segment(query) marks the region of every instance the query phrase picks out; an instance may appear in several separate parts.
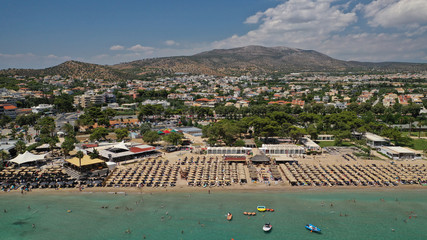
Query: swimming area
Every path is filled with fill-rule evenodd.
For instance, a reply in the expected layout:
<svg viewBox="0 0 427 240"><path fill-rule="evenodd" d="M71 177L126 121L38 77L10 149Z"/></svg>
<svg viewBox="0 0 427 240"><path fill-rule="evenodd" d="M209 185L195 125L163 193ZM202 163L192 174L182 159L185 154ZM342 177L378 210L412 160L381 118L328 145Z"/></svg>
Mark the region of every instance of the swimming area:
<svg viewBox="0 0 427 240"><path fill-rule="evenodd" d="M270 192L266 191L252 192L190 192L127 194L95 193L45 194L4 194L0 196L0 239L66 239L158 239L273 239L427 239L427 234L424 229L427 224L427 191L423 189L403 190L399 189L383 190L369 189L367 190L341 190L327 191L315 190L284 192ZM303 227L309 223L313 224L322 229L322 234L311 233ZM261 213L256 211L257 205L263 205L276 211ZM273 227L271 233L263 233L262 226L269 221ZM244 211L257 212L256 216L243 216ZM227 211L234 215L232 221L226 221Z"/></svg>

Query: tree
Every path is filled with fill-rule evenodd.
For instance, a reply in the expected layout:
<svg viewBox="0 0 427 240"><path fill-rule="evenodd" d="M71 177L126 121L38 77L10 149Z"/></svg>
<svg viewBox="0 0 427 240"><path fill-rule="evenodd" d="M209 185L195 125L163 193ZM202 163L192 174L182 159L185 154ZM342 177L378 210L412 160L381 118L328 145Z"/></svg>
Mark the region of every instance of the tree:
<svg viewBox="0 0 427 240"><path fill-rule="evenodd" d="M307 133L305 130L306 129L299 128L295 128L290 131L290 137L296 142L303 136Z"/></svg>
<svg viewBox="0 0 427 240"><path fill-rule="evenodd" d="M125 138L128 137L129 133L128 129L126 128L119 128L121 129L116 129L115 132L117 140L117 141L121 141Z"/></svg>
<svg viewBox="0 0 427 240"><path fill-rule="evenodd" d="M24 141L20 140L18 140L15 145L16 151L21 154L25 152L26 150L26 145Z"/></svg>
<svg viewBox="0 0 427 240"><path fill-rule="evenodd" d="M49 138L48 143L51 151L54 151L52 150L56 147L56 143L60 142L58 141L60 140L56 137L52 138Z"/></svg>
<svg viewBox="0 0 427 240"><path fill-rule="evenodd" d="M73 101L73 97L71 95L63 94L55 98L54 103L55 109L56 109L60 112L70 112L74 111Z"/></svg>
<svg viewBox="0 0 427 240"><path fill-rule="evenodd" d="M91 107L87 109L86 109L84 114L80 115L78 120L78 124L81 126L91 126L97 123L101 125L109 126L109 119L114 116L115 116L116 112L113 110L108 108L104 111L102 111L100 107Z"/></svg>
<svg viewBox="0 0 427 240"><path fill-rule="evenodd" d="M98 141L102 139L106 139L106 137L108 134L109 133L107 129L103 127L99 127L95 129L94 129L90 135L90 140L93 141L95 140Z"/></svg>
<svg viewBox="0 0 427 240"><path fill-rule="evenodd" d="M16 139L17 131L17 129L16 128L12 128L10 133L10 137L13 139Z"/></svg>
<svg viewBox="0 0 427 240"><path fill-rule="evenodd" d="M241 139L239 139L235 141L234 146L237 147L244 147L245 145L245 141Z"/></svg>
<svg viewBox="0 0 427 240"><path fill-rule="evenodd" d="M43 117L37 121L37 124L40 130L40 134L42 138L45 137L54 137L55 133L55 127L56 129L55 120L51 117Z"/></svg>
<svg viewBox="0 0 427 240"><path fill-rule="evenodd" d="M72 124L67 123L65 124L64 124L62 128L64 131L65 135L69 137L74 138L76 135L75 131L74 126L70 125Z"/></svg>
<svg viewBox="0 0 427 240"><path fill-rule="evenodd" d="M66 137L64 141L61 145L61 148L65 156L67 156L71 150L72 151L75 147L74 145L75 143L74 139L67 137Z"/></svg>
<svg viewBox="0 0 427 240"><path fill-rule="evenodd" d="M425 126L427 126L427 119L423 119L422 121L421 119L418 123L418 129L419 131L418 138L422 137L421 136L421 130L422 128L420 127Z"/></svg>
<svg viewBox="0 0 427 240"><path fill-rule="evenodd" d="M99 158L99 154L98 150L94 148L92 153L89 154L91 159Z"/></svg>
<svg viewBox="0 0 427 240"><path fill-rule="evenodd" d="M218 122L205 127L203 129L204 136L208 137L211 139L210 143L216 142L217 140L221 140L228 146L232 146L238 136L242 131L242 129L240 129L239 125L234 122L236 121L226 120L222 120Z"/></svg>
<svg viewBox="0 0 427 240"><path fill-rule="evenodd" d="M79 167L81 170L81 160L84 156L84 153L83 152L79 150L76 154L76 156L79 160Z"/></svg>
<svg viewBox="0 0 427 240"><path fill-rule="evenodd" d="M351 132L349 131L337 131L337 133L336 131L334 135L335 137L334 144L337 146L341 146L343 144L343 140L347 138L350 138L351 136Z"/></svg>
<svg viewBox="0 0 427 240"><path fill-rule="evenodd" d="M3 150L1 151L0 152L0 160L1 158L0 166L0 170L2 170L4 166L4 161L10 158L10 154L7 152Z"/></svg>
<svg viewBox="0 0 427 240"><path fill-rule="evenodd" d="M142 139L146 142L150 144L152 144L157 141L160 140L161 137L159 135L156 131L148 131L150 132L146 132L143 136Z"/></svg>
<svg viewBox="0 0 427 240"><path fill-rule="evenodd" d="M150 123L146 122L147 123L142 123L140 127L140 131L141 135L143 135L151 130L152 126Z"/></svg>
<svg viewBox="0 0 427 240"><path fill-rule="evenodd" d="M183 135L180 133L173 132L169 134L168 134L163 137L163 140L172 144L175 145L181 144L182 142Z"/></svg>
<svg viewBox="0 0 427 240"><path fill-rule="evenodd" d="M6 115L0 115L0 127L2 127L2 128L6 126L7 124L11 122L12 119L8 116Z"/></svg>
<svg viewBox="0 0 427 240"><path fill-rule="evenodd" d="M318 132L315 126L313 125L315 124L310 124L312 125L309 125L307 129L307 133L310 135L312 140L315 141L318 137Z"/></svg>

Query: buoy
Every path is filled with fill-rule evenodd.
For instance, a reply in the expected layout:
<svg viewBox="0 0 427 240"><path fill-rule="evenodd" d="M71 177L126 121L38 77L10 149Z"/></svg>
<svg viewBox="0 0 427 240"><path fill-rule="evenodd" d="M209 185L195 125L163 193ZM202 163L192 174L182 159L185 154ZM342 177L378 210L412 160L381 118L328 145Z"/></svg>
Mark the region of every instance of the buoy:
<svg viewBox="0 0 427 240"><path fill-rule="evenodd" d="M71 210L67 210L67 213L71 213L72 211Z"/></svg>
<svg viewBox="0 0 427 240"><path fill-rule="evenodd" d="M270 209L272 213L273 211L274 213L274 209Z"/></svg>
<svg viewBox="0 0 427 240"><path fill-rule="evenodd" d="M247 212L243 212L244 216L245 215L249 214Z"/></svg>

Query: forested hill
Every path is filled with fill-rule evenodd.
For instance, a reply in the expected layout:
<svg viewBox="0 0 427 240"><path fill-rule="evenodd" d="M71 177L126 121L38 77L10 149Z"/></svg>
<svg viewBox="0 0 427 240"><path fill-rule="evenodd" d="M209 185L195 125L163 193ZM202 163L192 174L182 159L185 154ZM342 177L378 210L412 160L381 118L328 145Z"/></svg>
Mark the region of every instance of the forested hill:
<svg viewBox="0 0 427 240"><path fill-rule="evenodd" d="M77 77L85 79L97 79L120 80L130 78L132 78L132 76L121 71L112 68L112 67L104 65L93 64L76 61L68 61L59 65L52 67L44 69L13 69L1 70L0 74L9 75L18 75L32 77L51 75L60 75L64 77Z"/></svg>

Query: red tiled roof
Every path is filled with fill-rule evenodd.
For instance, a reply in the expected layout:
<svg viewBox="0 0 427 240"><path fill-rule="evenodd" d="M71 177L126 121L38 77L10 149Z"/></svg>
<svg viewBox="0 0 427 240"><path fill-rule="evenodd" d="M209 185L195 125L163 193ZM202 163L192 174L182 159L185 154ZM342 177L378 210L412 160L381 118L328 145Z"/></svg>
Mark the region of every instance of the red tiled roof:
<svg viewBox="0 0 427 240"><path fill-rule="evenodd" d="M8 105L4 106L5 111L6 110L10 110L17 109L17 107L12 105Z"/></svg>
<svg viewBox="0 0 427 240"><path fill-rule="evenodd" d="M272 101L267 104L291 104L291 102L283 101L284 100L281 100L277 101Z"/></svg>
<svg viewBox="0 0 427 240"><path fill-rule="evenodd" d="M83 144L83 147L88 148L98 147L98 144Z"/></svg>
<svg viewBox="0 0 427 240"><path fill-rule="evenodd" d="M202 102L208 102L215 101L213 98L212 100L205 98L200 98L202 99L198 99L195 101Z"/></svg>
<svg viewBox="0 0 427 240"><path fill-rule="evenodd" d="M155 150L155 147L143 148L135 147L131 147L129 150L134 153L136 153L148 151Z"/></svg>

